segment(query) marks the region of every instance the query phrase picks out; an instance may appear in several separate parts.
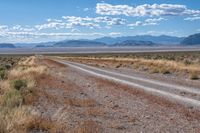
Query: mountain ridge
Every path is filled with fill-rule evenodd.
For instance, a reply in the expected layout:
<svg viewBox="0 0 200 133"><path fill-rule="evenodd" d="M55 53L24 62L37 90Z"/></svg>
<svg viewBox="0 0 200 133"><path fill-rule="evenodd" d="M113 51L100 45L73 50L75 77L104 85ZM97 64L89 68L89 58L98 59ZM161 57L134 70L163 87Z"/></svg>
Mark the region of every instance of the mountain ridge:
<svg viewBox="0 0 200 133"><path fill-rule="evenodd" d="M181 44L184 45L200 45L200 33L196 33L198 34L194 34L187 37L181 41Z"/></svg>
<svg viewBox="0 0 200 133"><path fill-rule="evenodd" d="M0 43L0 48L15 48L17 47L13 44L9 43Z"/></svg>

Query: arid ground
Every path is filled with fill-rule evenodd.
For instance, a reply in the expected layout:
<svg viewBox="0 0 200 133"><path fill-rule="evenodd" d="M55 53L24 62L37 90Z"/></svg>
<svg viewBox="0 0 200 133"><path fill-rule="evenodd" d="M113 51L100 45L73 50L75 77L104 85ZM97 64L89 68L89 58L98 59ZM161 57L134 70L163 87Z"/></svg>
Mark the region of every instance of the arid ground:
<svg viewBox="0 0 200 133"><path fill-rule="evenodd" d="M1 61L0 74L1 78L0 85L0 133L16 133L20 132L39 133L108 133L113 133L162 132L185 132L198 133L200 130L200 84L199 80L200 72L200 52L193 52L186 54L181 52L179 53L167 53L126 54L75 55L45 56L14 56L2 56ZM154 94L155 91L145 91L151 88L158 90L159 93ZM112 72L110 75L107 71ZM131 77L136 78L138 79L131 79ZM166 94L170 94L169 98ZM145 78L145 81L140 80Z"/></svg>

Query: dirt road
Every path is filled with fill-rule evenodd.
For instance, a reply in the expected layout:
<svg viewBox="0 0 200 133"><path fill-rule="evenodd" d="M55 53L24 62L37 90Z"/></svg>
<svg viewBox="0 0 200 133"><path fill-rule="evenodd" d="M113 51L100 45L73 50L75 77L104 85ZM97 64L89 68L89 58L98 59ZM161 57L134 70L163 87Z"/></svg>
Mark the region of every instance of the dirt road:
<svg viewBox="0 0 200 133"><path fill-rule="evenodd" d="M198 88L188 88L186 87L182 90L180 85L175 86L171 85L170 87L165 84L161 83L158 86L162 86L164 89L158 90L167 94L171 94L170 99L162 97L154 95L155 91L146 91L146 89L140 89L144 86L152 84L151 89L154 89L153 86L157 86L152 80L141 86L137 85L139 82L144 82L139 79L133 79L122 73L116 73L109 71L100 70L80 64L65 61L61 63L46 59L40 61L40 63L47 66L49 70L49 76L44 75L41 79L38 79L38 89L44 91L39 98L36 104L35 112L40 113L42 117L56 122L63 127L67 132L90 133L99 132L120 133L129 132L127 133L148 132L192 132L197 133L200 129L200 113L197 109L199 105L198 98L186 94L185 96L178 95L179 91L185 91L185 93L189 93L198 95ZM182 102L187 102L187 106L183 106ZM179 98L174 98L174 95L179 96ZM175 89L175 93L171 92ZM133 83L138 80L138 83Z"/></svg>
<svg viewBox="0 0 200 133"><path fill-rule="evenodd" d="M173 84L170 84L165 82L157 81L145 78L138 77L134 77L130 75L120 74L122 73L110 71L82 64L78 63L71 62L67 61L57 61L59 62L67 65L71 67L75 68L80 71L84 71L85 72L93 75L99 77L117 82L134 87L139 88L137 89L142 89L152 94L164 97L168 99L169 100L174 100L174 102L178 102L182 104L186 104L189 106L195 107L198 109L200 109L200 88L196 88L181 86Z"/></svg>

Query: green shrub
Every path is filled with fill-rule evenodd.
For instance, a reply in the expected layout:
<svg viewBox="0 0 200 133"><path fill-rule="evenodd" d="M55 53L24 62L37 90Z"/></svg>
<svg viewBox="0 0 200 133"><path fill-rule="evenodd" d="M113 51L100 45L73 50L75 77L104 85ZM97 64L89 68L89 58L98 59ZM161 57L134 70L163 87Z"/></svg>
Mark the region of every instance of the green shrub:
<svg viewBox="0 0 200 133"><path fill-rule="evenodd" d="M0 80L2 80L6 79L6 71L4 70L0 70Z"/></svg>
<svg viewBox="0 0 200 133"><path fill-rule="evenodd" d="M12 88L17 90L21 90L27 87L27 81L25 80L20 80L22 79L18 80L15 80L11 82L11 84Z"/></svg>
<svg viewBox="0 0 200 133"><path fill-rule="evenodd" d="M6 67L4 65L0 65L0 71L2 71L6 70Z"/></svg>

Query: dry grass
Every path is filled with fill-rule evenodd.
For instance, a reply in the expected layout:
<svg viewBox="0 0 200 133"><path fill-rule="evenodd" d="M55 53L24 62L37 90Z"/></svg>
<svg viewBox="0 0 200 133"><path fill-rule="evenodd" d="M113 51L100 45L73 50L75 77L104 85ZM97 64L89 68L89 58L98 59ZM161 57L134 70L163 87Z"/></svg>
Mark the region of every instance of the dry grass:
<svg viewBox="0 0 200 133"><path fill-rule="evenodd" d="M123 57L125 58L119 57L99 57L101 58L95 57L68 57L64 59L67 59L80 62L81 62L92 65L106 67L104 66L118 68L122 68L126 67L136 69L143 71L147 71L150 73L157 73L168 74L172 73L181 74L186 74L195 73L197 76L194 77L198 77L199 74L200 76L200 64L196 63L185 63L181 61L177 61L164 59L155 59L137 58L129 58ZM189 78L192 79L194 78Z"/></svg>
<svg viewBox="0 0 200 133"><path fill-rule="evenodd" d="M27 123L25 131L28 132L32 131L35 132L39 132L43 131L41 132L56 133L65 133L68 131L65 131L63 126L60 124L58 123L60 122L56 122L49 120L39 117L34 117Z"/></svg>
<svg viewBox="0 0 200 133"><path fill-rule="evenodd" d="M99 107L95 108L96 107L92 108L88 108L83 114L85 115L98 117L97 116L103 117L107 117L108 114L107 113L105 110Z"/></svg>
<svg viewBox="0 0 200 133"><path fill-rule="evenodd" d="M98 122L92 120L89 120L85 121L81 122L81 123L74 131L74 133L102 133L103 131L103 129Z"/></svg>
<svg viewBox="0 0 200 133"><path fill-rule="evenodd" d="M52 122L50 122L42 121L42 122L41 128L35 125L39 119L35 116L31 114L31 106L30 106L34 101L36 97L35 98L34 87L35 89L37 83L36 80L37 77L46 72L46 68L43 66L37 66L36 63L36 58L34 57L30 57L18 63L18 65L8 72L8 77L5 81L1 81L0 88L0 122L0 133L15 132L27 132L32 129L32 127L36 128L40 128L48 131L52 129L54 129L53 128L55 124L48 124ZM41 123L38 122L39 126Z"/></svg>

